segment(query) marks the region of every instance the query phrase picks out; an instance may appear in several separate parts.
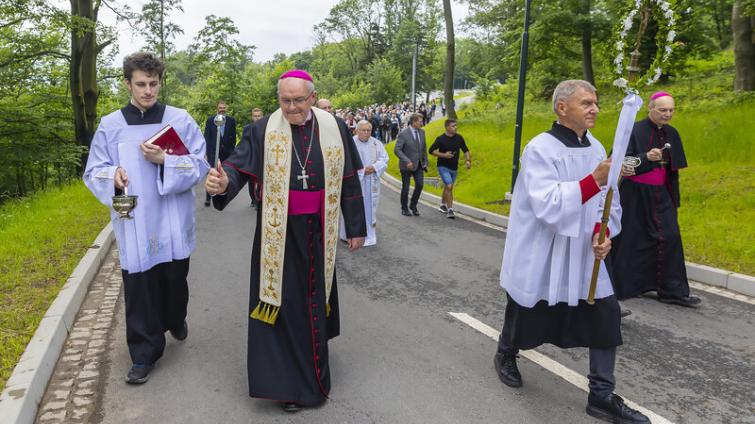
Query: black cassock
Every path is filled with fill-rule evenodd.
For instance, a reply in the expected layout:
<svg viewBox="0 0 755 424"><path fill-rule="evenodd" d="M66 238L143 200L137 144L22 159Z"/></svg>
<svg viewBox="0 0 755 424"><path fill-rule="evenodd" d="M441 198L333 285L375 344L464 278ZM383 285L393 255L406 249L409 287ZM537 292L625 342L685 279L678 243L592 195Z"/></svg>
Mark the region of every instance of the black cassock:
<svg viewBox="0 0 755 424"><path fill-rule="evenodd" d="M677 219L677 209L679 205L679 169L685 168L687 164L678 130L669 125L659 128L648 118L634 124L626 155L641 158L641 165L634 170L637 176L661 167L665 173L665 185L652 185L637 182L624 178L620 186L620 196L622 208L621 233L613 239L609 267L616 294L619 299L634 297L648 291L657 291L659 296L680 298L690 295L680 232ZM663 152L664 164L648 161L647 152L653 148L662 148L666 142L672 146Z"/></svg>
<svg viewBox="0 0 755 424"><path fill-rule="evenodd" d="M326 317L323 250L323 232L320 214L288 215L283 276L282 306L274 326L249 317L248 338L248 372L250 396L311 406L320 404L327 399L331 386L328 356L328 340L340 334L338 299L335 272L330 299L330 314ZM221 211L246 183L258 184L264 192L263 170L265 129L268 121L266 117L244 129L242 139L234 152L222 165L230 178L227 194L213 197L214 206ZM366 229L362 195L357 171L362 165L351 136L344 122L336 117L344 147L344 171L340 205L343 213L347 237L365 237ZM315 117L303 126L291 125L294 147L303 163L306 159L313 122L315 126L314 137L311 144L312 151L305 166L309 176L307 191L320 191L325 189L324 166ZM259 303L261 231L255 231L251 262L251 277L248 315ZM303 190L302 181L296 178L301 175L301 168L292 148L290 190ZM257 209L256 228L261 228L263 207L261 203Z"/></svg>

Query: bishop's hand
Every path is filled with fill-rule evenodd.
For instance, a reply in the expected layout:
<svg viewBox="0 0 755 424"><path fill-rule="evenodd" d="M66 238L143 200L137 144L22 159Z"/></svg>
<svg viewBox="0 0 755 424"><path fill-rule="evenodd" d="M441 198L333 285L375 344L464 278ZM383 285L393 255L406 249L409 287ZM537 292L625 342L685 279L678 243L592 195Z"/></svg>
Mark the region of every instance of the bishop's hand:
<svg viewBox="0 0 755 424"><path fill-rule="evenodd" d="M662 154L662 150L658 148L653 148L647 152L647 157L649 161L656 162L662 160L663 156Z"/></svg>
<svg viewBox="0 0 755 424"><path fill-rule="evenodd" d="M213 196L225 193L227 189L229 182L227 174L221 165L217 168L210 168L208 176L205 182L205 188L206 192Z"/></svg>

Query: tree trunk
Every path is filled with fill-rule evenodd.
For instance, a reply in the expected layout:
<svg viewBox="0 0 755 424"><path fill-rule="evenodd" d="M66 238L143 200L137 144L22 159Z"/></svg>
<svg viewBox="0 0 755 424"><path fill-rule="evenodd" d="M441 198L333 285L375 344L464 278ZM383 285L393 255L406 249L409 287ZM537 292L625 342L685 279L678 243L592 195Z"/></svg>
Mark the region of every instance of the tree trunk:
<svg viewBox="0 0 755 424"><path fill-rule="evenodd" d="M97 70L96 63L99 47L96 42L96 27L98 8L101 1L85 0L71 0L71 13L74 20L74 28L71 32L71 49L70 82L75 135L77 144L89 148L94 134L97 115L97 104L99 93L97 82ZM81 170L86 167L87 153L82 153L81 160Z"/></svg>
<svg viewBox="0 0 755 424"><path fill-rule="evenodd" d="M736 0L733 6L732 13L732 21L733 39L735 59L735 71L734 90L755 91L755 18L743 15L744 11L744 0Z"/></svg>
<svg viewBox="0 0 755 424"><path fill-rule="evenodd" d="M584 22L582 26L582 57L583 79L595 85L594 76L592 56L592 23L590 19L591 0L581 0L581 8L580 12L583 16Z"/></svg>
<svg viewBox="0 0 755 424"><path fill-rule="evenodd" d="M443 4L445 19L447 42L446 69L444 81L444 101L447 113L446 116L451 119L457 119L453 98L453 87L455 64L455 43L453 21L450 0L443 0Z"/></svg>

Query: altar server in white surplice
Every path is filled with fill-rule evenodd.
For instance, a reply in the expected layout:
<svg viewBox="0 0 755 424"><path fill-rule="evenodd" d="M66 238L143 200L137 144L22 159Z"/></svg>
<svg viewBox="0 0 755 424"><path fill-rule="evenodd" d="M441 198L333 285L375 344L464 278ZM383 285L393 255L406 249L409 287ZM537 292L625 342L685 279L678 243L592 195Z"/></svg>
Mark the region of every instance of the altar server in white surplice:
<svg viewBox="0 0 755 424"><path fill-rule="evenodd" d="M610 238L599 244L597 231L605 190L610 164L603 146L591 134L599 110L595 88L586 81L570 80L559 83L553 94L553 109L558 119L549 130L533 138L523 151L520 172L515 184L499 282L507 293L506 311L494 363L499 379L509 387L521 387L523 383L516 361L518 350L531 349L547 343L563 348L589 347L589 393L586 411L589 415L611 422L632 423L650 423L643 414L630 408L614 392L615 384L614 369L617 347L622 344L620 325L620 309L603 261L612 247ZM618 198L614 198L608 226L611 238L620 232L621 212ZM594 306L586 303L594 260L601 260Z"/></svg>
<svg viewBox="0 0 755 424"><path fill-rule="evenodd" d="M376 232L377 215L381 186L380 179L387 167L389 158L383 144L378 139L371 137L372 125L368 120L362 120L357 125L357 134L354 138L354 142L360 155L364 168L358 172L364 200L365 215L367 226L367 235L364 246L375 245L377 241ZM344 225L340 226L340 239L346 240Z"/></svg>
<svg viewBox="0 0 755 424"><path fill-rule="evenodd" d="M157 102L164 66L152 53L136 53L125 58L123 67L126 86L132 95L125 107L102 118L93 138L83 179L86 185L103 204L110 208L111 218L117 242L124 283L127 342L133 364L125 379L128 384L140 384L146 382L155 363L163 354L166 330L177 340L184 340L188 333L186 318L188 295L187 277L189 269L189 258L195 246L195 200L193 188L208 173L209 165L205 159L205 141L197 124L186 111ZM144 142L168 124L174 128L188 150L189 154L179 155ZM132 220L120 220L112 207L112 197L123 192L124 186L130 195L138 196Z"/></svg>

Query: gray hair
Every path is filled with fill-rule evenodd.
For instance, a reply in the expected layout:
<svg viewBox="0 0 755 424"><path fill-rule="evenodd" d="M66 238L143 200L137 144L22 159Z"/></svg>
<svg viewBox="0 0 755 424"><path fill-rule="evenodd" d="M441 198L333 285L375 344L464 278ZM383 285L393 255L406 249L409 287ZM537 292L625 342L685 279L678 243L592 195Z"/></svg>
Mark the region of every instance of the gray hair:
<svg viewBox="0 0 755 424"><path fill-rule="evenodd" d="M372 124L368 121L364 119L361 119L357 124L357 129L362 128L360 127L369 126L371 130L372 128Z"/></svg>
<svg viewBox="0 0 755 424"><path fill-rule="evenodd" d="M565 80L558 84L554 91L552 100L553 102L553 111L557 113L557 104L561 101L565 101L574 94L577 90L581 88L591 93L596 93L597 91L593 85L587 81L583 80Z"/></svg>
<svg viewBox="0 0 755 424"><path fill-rule="evenodd" d="M306 84L308 95L310 95L315 91L315 87L313 82L308 80L303 80ZM279 95L280 91L280 85L283 80L279 79L277 83L277 92Z"/></svg>

